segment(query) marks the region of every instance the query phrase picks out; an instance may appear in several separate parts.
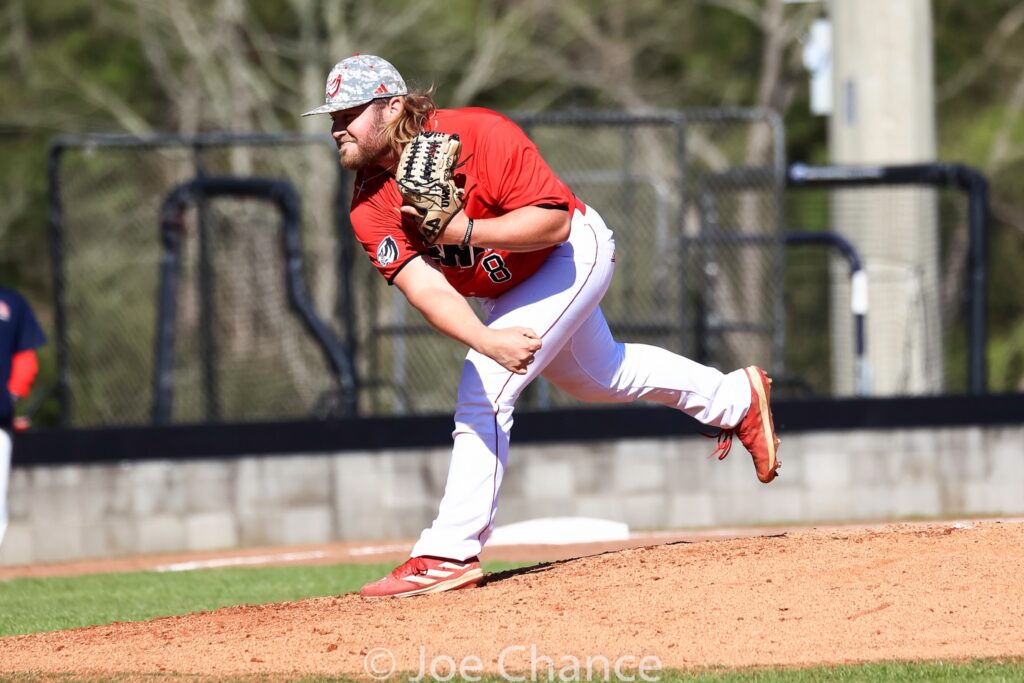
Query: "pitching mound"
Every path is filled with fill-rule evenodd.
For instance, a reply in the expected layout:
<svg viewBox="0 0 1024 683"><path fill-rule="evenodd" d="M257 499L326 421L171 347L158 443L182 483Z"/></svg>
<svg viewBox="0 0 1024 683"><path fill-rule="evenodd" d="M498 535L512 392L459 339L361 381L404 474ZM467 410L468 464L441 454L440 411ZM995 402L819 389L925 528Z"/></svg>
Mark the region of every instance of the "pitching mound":
<svg viewBox="0 0 1024 683"><path fill-rule="evenodd" d="M954 525L897 525L871 530L807 531L764 537L662 545L607 553L494 575L480 588L411 599L366 600L354 595L261 606L238 607L180 617L0 639L0 670L96 673L165 671L209 675L252 673L321 673L359 675L421 670L421 660L441 674L454 663L464 673L541 670L579 664L621 661L624 668L654 667L692 668L714 666L801 665L885 660L1024 656L1024 579L1024 524L986 522Z"/></svg>

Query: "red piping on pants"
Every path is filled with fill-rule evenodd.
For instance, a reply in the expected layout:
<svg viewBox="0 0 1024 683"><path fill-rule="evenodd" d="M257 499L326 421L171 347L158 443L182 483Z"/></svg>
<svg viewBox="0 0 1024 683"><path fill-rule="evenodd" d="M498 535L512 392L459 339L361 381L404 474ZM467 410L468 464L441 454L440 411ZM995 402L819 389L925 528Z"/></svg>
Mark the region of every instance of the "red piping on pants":
<svg viewBox="0 0 1024 683"><path fill-rule="evenodd" d="M500 459L498 451L499 441L497 432L499 431L498 418L499 411L496 409L493 415L495 440L494 444L495 464L492 479L492 490L491 505L485 525L478 533L477 538L481 542L483 534L490 526L490 518L494 508L494 501L496 494L496 480L497 470ZM590 224L584 224L594 234L595 248L595 255L592 265L580 287L568 304L547 329L540 335L541 339L557 324L578 297L588 282L598 262L599 249L596 233ZM508 378L496 397L495 404L499 403L500 397L515 374L510 372Z"/></svg>

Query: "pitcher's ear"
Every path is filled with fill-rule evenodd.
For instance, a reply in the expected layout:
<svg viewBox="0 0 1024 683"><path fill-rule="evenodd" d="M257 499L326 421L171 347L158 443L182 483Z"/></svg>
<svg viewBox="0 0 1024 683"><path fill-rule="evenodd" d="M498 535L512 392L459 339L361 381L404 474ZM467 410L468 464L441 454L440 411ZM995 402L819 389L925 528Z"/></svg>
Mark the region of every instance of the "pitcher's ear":
<svg viewBox="0 0 1024 683"><path fill-rule="evenodd" d="M396 96L390 98L385 101L384 108L385 119L389 121L400 115L405 109L405 100L404 96Z"/></svg>

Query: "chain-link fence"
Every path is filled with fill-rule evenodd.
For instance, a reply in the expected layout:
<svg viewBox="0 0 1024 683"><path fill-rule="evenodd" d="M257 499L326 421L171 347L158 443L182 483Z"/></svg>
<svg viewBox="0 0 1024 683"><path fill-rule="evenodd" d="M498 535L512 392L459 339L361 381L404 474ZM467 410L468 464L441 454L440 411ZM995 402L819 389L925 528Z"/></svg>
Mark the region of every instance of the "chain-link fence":
<svg viewBox="0 0 1024 683"><path fill-rule="evenodd" d="M784 166L781 123L769 111L723 110L633 116L575 113L517 116L558 175L606 220L617 236L617 273L602 306L617 339L658 345L725 370L754 362L773 368L778 395L894 395L985 391L985 179L960 166L855 168ZM51 158L53 248L62 408L67 425L147 424L154 415L159 273L162 257L159 206L176 186L211 176L277 179L294 188L301 201L302 274L313 306L355 368L357 413L364 415L443 413L452 410L465 348L435 332L378 273L355 245L347 219L351 178L340 170L330 137L211 135L185 139L94 136L58 141ZM287 251L282 248L280 216L264 202L238 197L200 197L182 213L180 271L175 307L172 422L271 420L336 415L345 400L337 373L289 299ZM521 398L524 407L568 406L577 403L540 379ZM821 244L842 245L861 264L864 288L851 287L849 262ZM843 239L830 241L804 238L831 233Z"/></svg>
<svg viewBox="0 0 1024 683"><path fill-rule="evenodd" d="M62 140L54 149L51 180L59 192L53 238L57 276L59 341L65 422L74 426L148 423L152 414L156 309L160 252L158 208L171 189L196 177L212 175L283 179L295 186L302 200L305 273L316 311L332 326L354 360L359 389L358 412L364 415L450 412L465 348L433 331L354 249L347 217L347 187L328 136L220 136L141 139L96 136ZM621 340L656 344L726 370L752 363L781 368L784 358L782 195L785 171L781 123L772 112L759 110L709 110L632 116L584 113L517 116L551 165L581 199L600 212L617 237L617 273L602 306L615 335ZM297 317L288 309L277 213L247 199L209 199L186 212L177 327L173 422L268 420L311 416L337 392L335 379ZM575 404L541 380L524 395L521 405L536 407Z"/></svg>

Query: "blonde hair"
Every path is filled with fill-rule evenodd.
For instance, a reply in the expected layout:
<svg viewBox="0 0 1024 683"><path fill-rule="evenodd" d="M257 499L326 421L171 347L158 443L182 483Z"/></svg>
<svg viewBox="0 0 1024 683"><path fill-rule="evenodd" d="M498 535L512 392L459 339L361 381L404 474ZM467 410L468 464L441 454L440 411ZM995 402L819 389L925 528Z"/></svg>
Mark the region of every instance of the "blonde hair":
<svg viewBox="0 0 1024 683"><path fill-rule="evenodd" d="M413 91L404 96L404 108L401 114L385 125L383 133L387 142L396 152L398 151L422 130L429 118L437 108L433 99L434 85L423 90Z"/></svg>

